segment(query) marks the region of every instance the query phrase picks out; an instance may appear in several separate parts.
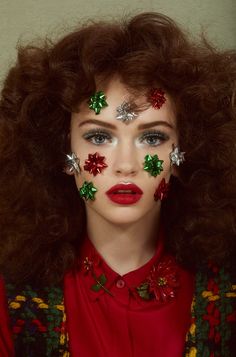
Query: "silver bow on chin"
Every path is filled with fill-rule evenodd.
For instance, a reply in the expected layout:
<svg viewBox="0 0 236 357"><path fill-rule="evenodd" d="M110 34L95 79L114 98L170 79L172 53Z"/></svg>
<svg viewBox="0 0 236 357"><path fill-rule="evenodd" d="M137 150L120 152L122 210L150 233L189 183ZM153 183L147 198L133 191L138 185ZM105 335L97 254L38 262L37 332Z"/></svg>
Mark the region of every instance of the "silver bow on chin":
<svg viewBox="0 0 236 357"><path fill-rule="evenodd" d="M131 108L131 104L125 101L121 104L121 105L116 108L117 112L116 119L121 121L127 124L133 120L138 116Z"/></svg>
<svg viewBox="0 0 236 357"><path fill-rule="evenodd" d="M180 164L182 164L185 160L184 156L185 152L181 152L178 146L173 145L173 149L169 156L170 157L171 165L175 165L180 166Z"/></svg>
<svg viewBox="0 0 236 357"><path fill-rule="evenodd" d="M80 162L79 158L77 157L75 153L72 152L71 154L67 154L66 157L67 157L66 162L67 167L69 168L69 172L71 172L71 174L74 170L78 173L80 173L81 172L79 164Z"/></svg>

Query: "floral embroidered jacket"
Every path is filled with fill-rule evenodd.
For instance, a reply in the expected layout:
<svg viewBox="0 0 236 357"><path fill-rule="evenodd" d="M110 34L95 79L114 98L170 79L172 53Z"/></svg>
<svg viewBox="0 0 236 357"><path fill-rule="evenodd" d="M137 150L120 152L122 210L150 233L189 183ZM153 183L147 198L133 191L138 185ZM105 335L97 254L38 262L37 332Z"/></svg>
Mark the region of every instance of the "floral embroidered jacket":
<svg viewBox="0 0 236 357"><path fill-rule="evenodd" d="M25 286L21 289L17 289L12 285L6 284L8 299L8 303L15 346L16 357L34 357L38 356L43 357L70 357L68 346L69 338L66 332L66 318L63 300L63 290L59 287L48 287L35 289L28 285ZM184 357L228 357L235 356L234 339L236 339L236 285L232 284L229 275L222 269L220 270L214 267L210 267L198 272L196 275L195 295L192 303L192 318L191 325L186 337Z"/></svg>

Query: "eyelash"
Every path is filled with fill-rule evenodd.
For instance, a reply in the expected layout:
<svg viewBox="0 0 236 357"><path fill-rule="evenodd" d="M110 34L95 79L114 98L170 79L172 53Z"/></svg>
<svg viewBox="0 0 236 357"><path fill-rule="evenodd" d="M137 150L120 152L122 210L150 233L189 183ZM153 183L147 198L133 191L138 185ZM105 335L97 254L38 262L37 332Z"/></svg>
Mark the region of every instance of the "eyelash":
<svg viewBox="0 0 236 357"><path fill-rule="evenodd" d="M152 143L149 142L148 145L153 146L157 146L161 144L163 142L168 140L169 138L169 136L165 133L155 130L152 131L146 132L141 136L140 141L142 143L146 140L152 138L154 138L159 141L158 142Z"/></svg>
<svg viewBox="0 0 236 357"><path fill-rule="evenodd" d="M102 137L109 142L113 141L112 140L112 137L110 133L107 132L102 130L94 129L95 130L90 130L89 132L84 134L83 137L86 140L96 145L101 145L105 143L103 142L96 142L96 140L99 136L100 138Z"/></svg>
<svg viewBox="0 0 236 357"><path fill-rule="evenodd" d="M108 142L112 142L112 136L109 132L97 129L93 129L95 130L91 130L83 135L83 138L93 144L98 145L102 145ZM157 140L157 142L153 143L147 142L147 144L154 147L159 145L163 142L168 140L169 136L166 134L162 132L155 130L152 131L144 132L139 140L140 143L142 143L146 140L153 138ZM103 139L103 141L102 142L96 141L99 137Z"/></svg>

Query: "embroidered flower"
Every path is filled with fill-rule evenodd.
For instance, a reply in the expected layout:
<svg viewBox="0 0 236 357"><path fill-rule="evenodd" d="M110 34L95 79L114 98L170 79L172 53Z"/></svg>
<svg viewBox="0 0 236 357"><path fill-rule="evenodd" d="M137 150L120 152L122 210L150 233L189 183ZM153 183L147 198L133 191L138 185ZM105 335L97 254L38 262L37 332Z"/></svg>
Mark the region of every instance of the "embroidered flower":
<svg viewBox="0 0 236 357"><path fill-rule="evenodd" d="M176 264L173 258L169 257L169 258L164 259L156 266L154 265L151 270L149 275L145 281L140 285L136 289L138 294L141 298L145 300L149 300L156 299L158 302L163 303L175 297L176 289L179 285L177 278L177 269Z"/></svg>
<svg viewBox="0 0 236 357"><path fill-rule="evenodd" d="M107 278L105 274L103 273L98 276L95 273L94 268L98 266L100 264L100 260L98 256L97 256L90 258L87 256L86 256L83 262L84 264L84 272L85 274L90 273L92 277L94 280L95 284L92 285L91 288L94 292L98 292L103 289L105 291L110 295L113 296L113 295L105 286L105 285L107 282Z"/></svg>
<svg viewBox="0 0 236 357"><path fill-rule="evenodd" d="M92 271L93 267L93 261L91 260L87 257L86 256L83 262L84 270L85 274L89 272L90 271Z"/></svg>

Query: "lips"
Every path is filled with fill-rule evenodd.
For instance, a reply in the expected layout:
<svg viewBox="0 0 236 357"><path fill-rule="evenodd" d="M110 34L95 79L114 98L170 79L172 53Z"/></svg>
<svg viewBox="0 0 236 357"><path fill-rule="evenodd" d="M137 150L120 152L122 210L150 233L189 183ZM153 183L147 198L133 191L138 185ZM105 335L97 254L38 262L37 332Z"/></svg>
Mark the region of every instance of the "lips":
<svg viewBox="0 0 236 357"><path fill-rule="evenodd" d="M133 204L137 202L141 199L143 192L138 186L134 184L128 183L127 184L121 183L110 188L106 193L109 199L113 202L123 205L128 205Z"/></svg>

